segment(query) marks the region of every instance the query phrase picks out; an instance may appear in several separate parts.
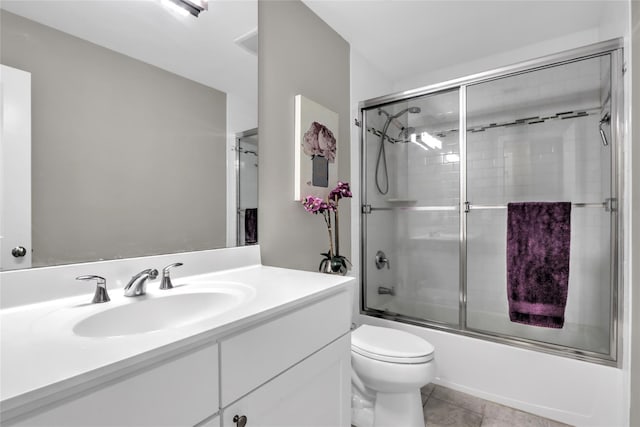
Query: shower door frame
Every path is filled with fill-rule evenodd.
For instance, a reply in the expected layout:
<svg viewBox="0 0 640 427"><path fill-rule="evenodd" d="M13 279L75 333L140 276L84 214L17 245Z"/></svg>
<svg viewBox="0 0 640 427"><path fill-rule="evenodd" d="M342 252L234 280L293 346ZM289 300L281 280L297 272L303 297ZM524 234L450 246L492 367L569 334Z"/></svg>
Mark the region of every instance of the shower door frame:
<svg viewBox="0 0 640 427"><path fill-rule="evenodd" d="M360 149L361 160L360 223L360 314L402 322L528 349L609 366L621 367L621 341L620 337L622 320L622 267L624 236L619 235L619 225L624 201L619 198L623 188L623 143L624 128L623 57L623 38L617 38L472 75L436 84L366 100L359 103ZM479 205L470 205L467 200L467 154L466 150L467 126L466 96L468 86L571 63L610 54L611 62L611 109L610 113L611 179L610 197L613 202L610 206L602 206L612 211L610 223L610 281L611 291L610 314L609 350L607 354L493 332L469 328L467 324L467 214L470 210L491 207ZM367 151L365 136L367 127L365 110L428 95L447 92L453 90L459 90L459 105L460 197L458 209L460 230L459 253L459 325L414 318L400 314L366 307L367 295L367 270L365 260L367 256L367 215L371 213L371 206L367 204L367 192L366 165ZM413 210L409 207L401 209Z"/></svg>

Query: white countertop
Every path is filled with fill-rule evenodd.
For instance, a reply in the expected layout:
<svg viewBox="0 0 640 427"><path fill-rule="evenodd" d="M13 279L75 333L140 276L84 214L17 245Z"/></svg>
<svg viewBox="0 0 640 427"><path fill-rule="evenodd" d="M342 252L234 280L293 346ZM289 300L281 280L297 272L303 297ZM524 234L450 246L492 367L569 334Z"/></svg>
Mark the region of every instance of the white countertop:
<svg viewBox="0 0 640 427"><path fill-rule="evenodd" d="M249 295L243 303L230 310L193 324L152 332L103 338L81 337L74 334L72 328L80 311L104 310L108 304L123 304L122 288L109 289L112 302L102 304L90 304L92 293L18 306L0 310L1 337L0 356L0 401L3 414L26 411L95 385L154 362L202 345L273 316L347 289L354 278L256 265L185 277L174 277L174 285L181 291L204 286L203 282L236 282L249 289ZM152 298L174 290L157 290L158 280L147 284L148 297L126 298L126 303L135 303L136 298ZM59 314L75 312L75 317Z"/></svg>

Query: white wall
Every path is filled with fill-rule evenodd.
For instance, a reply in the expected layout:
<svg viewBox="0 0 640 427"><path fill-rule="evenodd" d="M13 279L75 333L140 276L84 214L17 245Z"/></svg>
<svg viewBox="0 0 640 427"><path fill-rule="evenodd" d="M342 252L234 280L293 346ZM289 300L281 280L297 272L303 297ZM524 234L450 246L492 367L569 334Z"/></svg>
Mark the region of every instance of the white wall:
<svg viewBox="0 0 640 427"><path fill-rule="evenodd" d="M321 253L327 251L328 239L326 227L321 217L306 212L299 201L294 201L294 96L301 94L339 114L337 141L338 161L338 180L348 181L350 171L350 128L351 124L349 98L349 44L300 1L259 1L258 12L260 33L259 80L259 136L260 156L259 179L259 237L263 262L268 265L316 271L321 260ZM341 255L351 258L350 224L351 212L350 205L344 202L340 207Z"/></svg>
<svg viewBox="0 0 640 427"><path fill-rule="evenodd" d="M395 92L413 89L470 75L506 66L520 62L591 44L605 39L600 39L598 27L592 29L570 34L563 37L539 42L534 44L521 47L516 50L506 51L499 54L487 56L481 59L468 62L461 62L457 65L423 73L418 73L410 77L394 83L393 88ZM425 63L425 69L434 69L427 68Z"/></svg>

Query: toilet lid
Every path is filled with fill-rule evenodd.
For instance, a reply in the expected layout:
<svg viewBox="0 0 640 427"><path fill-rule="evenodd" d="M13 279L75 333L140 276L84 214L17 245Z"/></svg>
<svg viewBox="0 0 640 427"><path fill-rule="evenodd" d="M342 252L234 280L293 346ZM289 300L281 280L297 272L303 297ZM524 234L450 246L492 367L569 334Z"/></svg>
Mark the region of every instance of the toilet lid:
<svg viewBox="0 0 640 427"><path fill-rule="evenodd" d="M425 363L433 359L434 347L427 341L419 337L404 331L393 329L368 325L362 325L351 333L351 344L352 350L364 356L377 360L395 363Z"/></svg>

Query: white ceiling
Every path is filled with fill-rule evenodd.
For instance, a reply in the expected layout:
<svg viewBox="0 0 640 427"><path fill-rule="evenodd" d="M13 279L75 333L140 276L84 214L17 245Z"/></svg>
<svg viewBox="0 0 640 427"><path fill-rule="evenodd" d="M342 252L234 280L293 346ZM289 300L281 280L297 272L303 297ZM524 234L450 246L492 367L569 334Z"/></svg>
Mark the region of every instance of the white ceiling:
<svg viewBox="0 0 640 427"><path fill-rule="evenodd" d="M137 59L214 88L237 95L250 105L257 105L257 57L236 44L234 40L257 28L257 0L210 0L209 10L202 12L198 18L191 16L179 17L162 7L159 0L1 0L0 5L3 9Z"/></svg>
<svg viewBox="0 0 640 427"><path fill-rule="evenodd" d="M303 0L304 3L350 43L351 47L361 54L390 80L395 81L487 56L516 49L523 46L563 36L576 32L597 28L607 1L584 0L562 1L524 0L496 1L474 0L450 0L446 1L422 0Z"/></svg>
<svg viewBox="0 0 640 427"><path fill-rule="evenodd" d="M571 1L515 0L505 1L467 0L302 0L312 10L347 40L355 50L361 54L391 81L395 81L564 35L597 27L607 0L575 0ZM4 9L207 85L239 96L251 105L257 105L257 57L238 46L234 40L257 28L257 0L209 0L209 10L197 17L176 17L160 6L160 0L0 0L0 7Z"/></svg>

